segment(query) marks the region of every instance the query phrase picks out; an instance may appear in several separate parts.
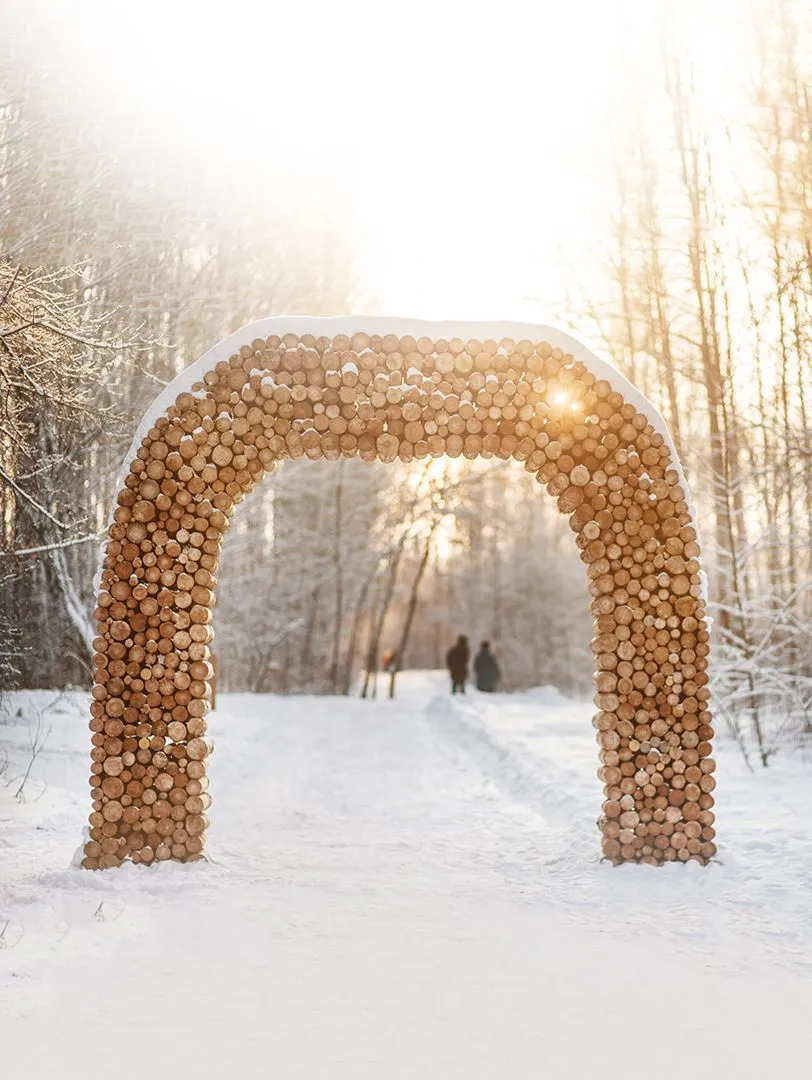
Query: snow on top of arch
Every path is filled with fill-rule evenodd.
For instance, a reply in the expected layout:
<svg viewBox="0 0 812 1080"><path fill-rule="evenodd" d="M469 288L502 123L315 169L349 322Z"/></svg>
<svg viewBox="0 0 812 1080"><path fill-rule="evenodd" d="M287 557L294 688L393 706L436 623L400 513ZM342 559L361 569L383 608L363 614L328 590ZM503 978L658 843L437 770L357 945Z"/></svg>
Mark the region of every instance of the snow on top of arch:
<svg viewBox="0 0 812 1080"><path fill-rule="evenodd" d="M201 398L209 388L195 392L191 387L220 362L226 361L244 346L273 335L282 337L286 334L323 336L330 338L343 334L350 337L356 333L394 334L398 336L429 337L433 339L486 339L540 342L544 341L583 362L597 378L604 379L645 417L663 438L671 452L672 466L679 476L693 524L699 535L695 509L679 457L664 419L656 408L615 366L598 354L595 347L565 331L549 325L518 322L451 322L377 316L271 316L246 325L214 345L163 389L146 411L123 462L116 493L123 487L132 461L148 431L184 391ZM707 602L707 579L701 571L702 599Z"/></svg>

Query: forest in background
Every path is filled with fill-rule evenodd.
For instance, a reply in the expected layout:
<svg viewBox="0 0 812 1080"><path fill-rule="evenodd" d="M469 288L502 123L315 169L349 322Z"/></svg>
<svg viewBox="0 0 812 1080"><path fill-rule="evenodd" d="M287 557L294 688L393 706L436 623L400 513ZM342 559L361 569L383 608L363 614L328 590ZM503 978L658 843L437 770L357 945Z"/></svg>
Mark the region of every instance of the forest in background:
<svg viewBox="0 0 812 1080"><path fill-rule="evenodd" d="M812 710L812 299L812 103L809 93L812 17L804 5L770 0L753 23L748 94L732 117L712 115L693 85L691 54L664 40L656 85L629 88L643 103L638 114L618 120L616 169L606 196L605 233L569 267L569 298L557 320L589 335L663 412L684 462L706 544L715 638L714 707L753 761L765 763L784 742L808 735ZM155 158L111 147L90 103L66 103L58 88L6 41L0 47L0 680L3 687L88 685L93 574L121 460L141 413L163 386L214 342L250 320L270 314L379 312L375 291L359 272L351 221L340 201L308 193L294 216L283 192L249 198L244 176L227 199L217 181L188 184ZM380 467L348 460L339 464L294 462L274 472L234 519L220 574L217 651L221 688L348 693L386 648L398 651L402 665L437 667L457 632L493 640L510 690L550 682L570 693L588 693L591 679L586 579L564 521L519 465L500 461L454 461ZM594 273L584 288L580 269L588 253Z"/></svg>

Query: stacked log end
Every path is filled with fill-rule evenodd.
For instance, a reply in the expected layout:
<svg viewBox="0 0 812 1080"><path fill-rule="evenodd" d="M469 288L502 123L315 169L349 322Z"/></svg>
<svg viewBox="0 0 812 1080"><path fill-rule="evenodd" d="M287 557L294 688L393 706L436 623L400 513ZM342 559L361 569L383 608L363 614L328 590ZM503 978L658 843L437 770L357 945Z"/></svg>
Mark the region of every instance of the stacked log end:
<svg viewBox="0 0 812 1080"><path fill-rule="evenodd" d="M600 823L604 856L613 862L707 861L715 854L708 668L709 637L700 579L699 546L683 488L664 437L634 405L571 356L545 342L418 338L357 333L350 337L278 336L255 340L205 374L147 432L130 467L108 536L96 616L90 786L93 802L83 867L113 868L126 859L142 863L199 858L203 851L208 795L206 719L211 697L211 623L221 542L234 507L281 458L337 459L343 455L392 462L446 456L514 458L525 463L567 516L589 578L595 633L597 733L605 798Z"/></svg>

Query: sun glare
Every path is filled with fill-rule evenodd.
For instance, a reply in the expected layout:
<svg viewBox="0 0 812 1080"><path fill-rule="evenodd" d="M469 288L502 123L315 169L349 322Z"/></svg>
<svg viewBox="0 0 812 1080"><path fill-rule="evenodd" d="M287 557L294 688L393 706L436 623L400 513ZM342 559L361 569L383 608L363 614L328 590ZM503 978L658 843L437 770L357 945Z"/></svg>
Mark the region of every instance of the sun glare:
<svg viewBox="0 0 812 1080"><path fill-rule="evenodd" d="M85 0L80 20L72 6L53 0L37 0L22 7L39 11L43 24L31 47L44 54L77 99L110 111L110 136L130 159L135 173L150 154L165 156L177 172L219 183L250 214L280 190L292 209L304 212L306 193L321 190L339 202L352 225L356 263L372 305L392 313L428 317L554 319L564 303L565 269L577 264L581 284L588 288L590 269L583 253L593 250L612 181L612 130L616 119L646 106L629 98L628 70L660 86L658 53L663 24L700 39L713 94L720 95L732 61L727 42L737 6L722 0L714 5L643 0L582 0L569 4L507 0L494 20L458 3L416 3L397 16L378 4L310 2L283 4L142 1L136 7ZM709 62L722 36L726 65Z"/></svg>

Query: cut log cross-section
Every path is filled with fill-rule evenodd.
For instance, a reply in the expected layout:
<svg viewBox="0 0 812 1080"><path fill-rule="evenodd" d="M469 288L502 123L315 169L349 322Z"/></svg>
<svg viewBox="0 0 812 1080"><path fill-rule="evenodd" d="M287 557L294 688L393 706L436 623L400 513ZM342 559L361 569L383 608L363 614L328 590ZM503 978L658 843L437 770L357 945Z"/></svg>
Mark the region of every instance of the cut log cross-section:
<svg viewBox="0 0 812 1080"><path fill-rule="evenodd" d="M709 636L699 539L680 465L661 417L625 379L575 339L549 328L484 326L451 328L373 320L280 319L253 325L214 349L160 397L137 435L106 542L96 613L91 768L92 813L82 866L95 870L132 862L196 859L202 855L209 803L206 762L212 748L205 734L213 677L211 623L221 542L236 504L282 459L353 457L390 462L445 456L517 459L545 487L568 520L588 576L594 622L596 727L605 797L600 822L603 855L613 862L708 861L715 853L712 736L708 683Z"/></svg>

